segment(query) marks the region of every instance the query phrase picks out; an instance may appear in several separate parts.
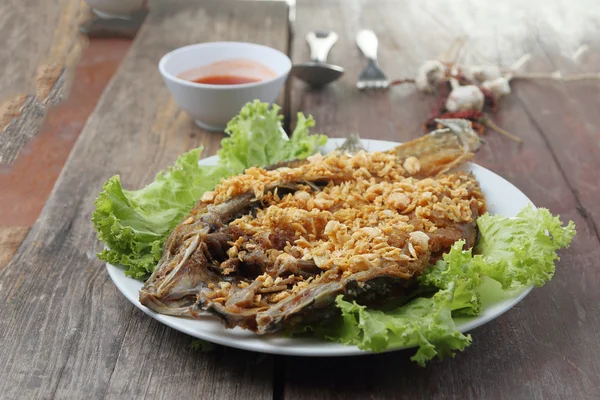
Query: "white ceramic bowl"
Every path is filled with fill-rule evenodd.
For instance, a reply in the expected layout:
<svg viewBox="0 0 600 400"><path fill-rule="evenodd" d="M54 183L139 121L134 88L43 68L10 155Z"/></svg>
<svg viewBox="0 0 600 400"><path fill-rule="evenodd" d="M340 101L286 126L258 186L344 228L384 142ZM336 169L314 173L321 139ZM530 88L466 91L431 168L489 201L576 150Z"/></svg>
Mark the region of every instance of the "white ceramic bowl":
<svg viewBox="0 0 600 400"><path fill-rule="evenodd" d="M237 42L209 42L179 48L165 55L159 62L159 70L177 104L194 118L199 127L215 131L222 131L229 120L235 116L246 103L257 99L264 102L273 103L280 94L291 67L291 60L283 53L272 48L256 44ZM196 68L222 61L238 59L255 61L269 68L274 74L270 77L258 82L234 85L217 85L197 83L178 77L182 74ZM222 71L227 73L232 71Z"/></svg>

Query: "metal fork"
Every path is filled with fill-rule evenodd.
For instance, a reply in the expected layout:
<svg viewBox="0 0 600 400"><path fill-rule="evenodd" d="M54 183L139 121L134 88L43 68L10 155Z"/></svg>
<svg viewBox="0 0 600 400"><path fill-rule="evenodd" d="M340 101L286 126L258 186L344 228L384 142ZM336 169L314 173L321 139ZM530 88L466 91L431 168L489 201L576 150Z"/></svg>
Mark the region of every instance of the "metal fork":
<svg viewBox="0 0 600 400"><path fill-rule="evenodd" d="M362 30L357 34L356 41L358 46L368 60L368 64L364 70L360 74L356 85L358 89L384 89L390 86L390 80L383 72L377 64L377 58L378 40L374 32L370 30Z"/></svg>

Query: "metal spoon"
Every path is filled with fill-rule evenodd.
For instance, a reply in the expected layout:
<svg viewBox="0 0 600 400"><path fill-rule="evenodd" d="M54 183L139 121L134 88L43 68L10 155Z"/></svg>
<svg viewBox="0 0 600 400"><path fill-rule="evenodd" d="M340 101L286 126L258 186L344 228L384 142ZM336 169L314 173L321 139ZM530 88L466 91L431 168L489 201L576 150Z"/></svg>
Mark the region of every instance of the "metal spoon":
<svg viewBox="0 0 600 400"><path fill-rule="evenodd" d="M326 63L327 56L330 49L338 41L338 35L334 32L326 32L318 31L316 32L310 32L306 35L306 39L309 45L311 52L311 61L293 65L291 73L308 84L314 86L323 86L337 79L343 74L344 70L342 67Z"/></svg>

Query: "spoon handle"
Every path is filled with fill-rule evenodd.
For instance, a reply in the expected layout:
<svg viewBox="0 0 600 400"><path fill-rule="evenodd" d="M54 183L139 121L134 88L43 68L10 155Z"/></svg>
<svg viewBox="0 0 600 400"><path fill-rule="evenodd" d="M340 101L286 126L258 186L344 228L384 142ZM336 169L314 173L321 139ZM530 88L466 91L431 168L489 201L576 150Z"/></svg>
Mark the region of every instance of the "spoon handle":
<svg viewBox="0 0 600 400"><path fill-rule="evenodd" d="M322 32L319 31L315 32L310 32L306 35L306 39L309 45L311 53L311 57L312 61L320 63L326 63L328 53L332 47L338 40L338 35L334 32Z"/></svg>
<svg viewBox="0 0 600 400"><path fill-rule="evenodd" d="M356 41L358 46L365 56L367 58L375 61L377 60L378 40L374 32L370 30L362 30L357 34Z"/></svg>

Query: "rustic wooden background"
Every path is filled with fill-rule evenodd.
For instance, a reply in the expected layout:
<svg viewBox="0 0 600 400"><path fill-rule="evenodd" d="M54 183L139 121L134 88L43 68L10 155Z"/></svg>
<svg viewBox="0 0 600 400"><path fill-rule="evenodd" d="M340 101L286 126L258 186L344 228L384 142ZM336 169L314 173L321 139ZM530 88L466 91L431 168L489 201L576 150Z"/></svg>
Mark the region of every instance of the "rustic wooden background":
<svg viewBox="0 0 600 400"><path fill-rule="evenodd" d="M416 137L435 100L405 85L384 92L358 93L353 86L364 61L353 41L359 28L373 28L380 40L380 65L393 77L412 77L422 61L436 57L459 35L469 36L467 58L508 65L528 51L534 56L526 71L561 71L565 74L598 71L600 9L591 1L477 2L473 0L401 2L389 0L304 0L297 3L292 37L289 33L288 10L284 3L273 2L179 1L154 5L125 60L104 93L75 146L41 215L10 262L0 273L0 375L0 393L7 398L148 398L161 397L314 399L415 398L595 399L600 392L599 332L600 240L598 233L600 181L599 82L518 81L513 85L514 93L503 101L496 122L525 140L521 146L491 132L476 161L510 180L537 204L576 222L579 232L571 248L563 252L555 278L547 286L534 291L510 312L472 332L474 344L454 359L430 363L424 370L408 360L410 351L351 358L308 358L268 356L225 348L202 354L189 348L192 338L161 325L134 308L117 290L94 255L98 245L89 221L95 197L105 179L119 172L126 187L141 187L185 150L203 143L209 156L216 151L221 135L202 132L174 105L155 67L160 57L173 48L200 41L235 40L254 41L290 52L293 61L309 59L303 34L312 29L333 29L341 36L329 59L346 67L344 78L319 92L293 81L283 99L292 125L297 110L314 114L318 130L334 137L357 131L362 137L401 141ZM591 48L576 64L570 57L584 43Z"/></svg>
<svg viewBox="0 0 600 400"><path fill-rule="evenodd" d="M10 163L15 160L22 147L37 134L48 108L58 104L68 93L74 67L79 58L85 38L78 34L78 22L87 16L90 11L82 0L5 0L0 5L0 36L4 39L0 51L0 78L0 165Z"/></svg>

